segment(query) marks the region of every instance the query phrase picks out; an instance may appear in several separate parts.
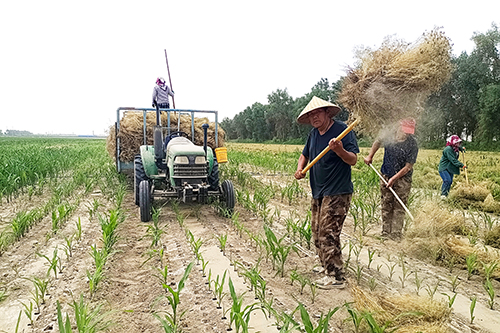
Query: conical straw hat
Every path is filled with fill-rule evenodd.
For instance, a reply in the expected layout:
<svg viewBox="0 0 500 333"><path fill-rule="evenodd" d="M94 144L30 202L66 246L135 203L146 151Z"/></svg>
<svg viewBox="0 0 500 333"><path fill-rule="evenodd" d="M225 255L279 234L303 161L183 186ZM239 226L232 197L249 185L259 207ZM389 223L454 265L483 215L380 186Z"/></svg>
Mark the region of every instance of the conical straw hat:
<svg viewBox="0 0 500 333"><path fill-rule="evenodd" d="M314 110L321 108L326 108L327 113L330 118L334 117L336 115L341 111L340 107L332 103L326 101L315 96L311 100L297 118L298 123L305 124L309 124L309 113Z"/></svg>

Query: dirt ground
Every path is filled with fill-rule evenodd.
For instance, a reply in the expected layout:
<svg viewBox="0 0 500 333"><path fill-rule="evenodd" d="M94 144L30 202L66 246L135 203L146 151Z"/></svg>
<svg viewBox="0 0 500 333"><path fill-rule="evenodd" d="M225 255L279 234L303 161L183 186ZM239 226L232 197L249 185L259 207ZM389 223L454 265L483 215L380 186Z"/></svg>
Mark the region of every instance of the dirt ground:
<svg viewBox="0 0 500 333"><path fill-rule="evenodd" d="M49 263L36 252L50 257L57 246L64 267L55 280L52 273L50 287L32 327L24 313L21 318L18 332L43 332L58 331L57 323L56 300L61 303L63 313L67 312L73 318L71 303L83 294L86 301L94 305L101 304L104 311L111 311L106 317L113 322L110 332L163 332L159 322L152 314L170 310L158 275L159 259L151 253L151 239L146 236L148 223L140 223L139 210L135 204L131 189L126 195L123 205L127 218L118 228L119 239L115 247L115 252L105 265L105 277L94 296L90 299L86 270L93 270L93 260L90 255L91 244L100 246L100 229L97 219L89 219L88 207L95 198L104 204L99 210L102 214L113 206L97 191L80 203L79 208L57 234L50 237L50 216L40 222L23 238L10 247L0 258L0 288L6 290L7 298L0 303L0 332L15 332L18 316L23 307L21 302L29 305L35 287L27 278L46 277ZM244 294L245 304L256 302L248 284L235 268L235 261L249 268L258 262L261 253L249 236L238 234L230 219L222 217L210 206L180 204L180 211L185 216L184 227L180 225L170 205L166 204L162 210L159 221L165 232L162 236L164 263L168 268L168 279L173 287L181 279L188 264L197 261L186 236L186 229L203 242L201 252L206 265L204 272L201 264L195 265L180 295L180 311L186 311L181 321L184 332L225 332L229 329L228 311L231 305L229 294L224 298L222 309L217 308L217 302L209 288L207 272L211 272L212 280L226 272L235 285L237 294ZM300 302L305 305L309 313L317 319L322 313L353 300L350 286L356 285L353 272L349 273L349 286L342 290L316 290L315 296L307 286L301 294L298 283L291 284L289 273L293 269L312 279L319 277L312 269L318 262L312 250L303 249L297 253L292 252L287 260L285 277L277 276L270 263L263 259L259 263L261 275L267 283L267 296L274 299L273 306L276 310L291 313ZM416 286L409 277L403 289L401 284L402 268L397 263L398 254L404 252L405 242L381 241L376 235L381 231L374 228L365 239L358 259L365 267L361 281L365 290L369 280L376 281L375 291L385 293L415 293ZM492 310L487 307L486 296L479 276L466 282L464 272L453 272L462 278L453 308L450 332L499 332L500 323L499 306ZM448 282L450 274L448 269L430 265L407 256L404 261L425 280L425 286L420 289L421 296L438 283L434 298L447 300L445 294L452 294ZM309 198L303 198L291 206L276 199L271 202L272 207L279 207L282 216L272 224L276 235L285 233L284 218L293 211L305 214L309 206ZM276 318L268 318L260 311L253 311L250 320L251 332L277 332ZM15 212L37 203L20 197L9 203L4 203L0 206L2 222L9 221ZM240 222L253 233L263 232L261 219L237 205ZM341 309L331 318L330 332L352 332L353 328L346 323L347 311ZM81 220L83 233L81 240L73 242L72 256L67 258L63 250L64 238L74 235L77 218ZM358 241L354 234L352 220L348 216L342 237L343 243ZM253 175L261 180L287 183L289 176L270 175L263 173ZM478 296L474 324L470 325L469 308L472 295ZM227 235L226 253L221 252L216 236ZM368 269L369 260L367 249L376 250L376 254ZM348 248L344 248L344 258ZM393 267L392 276L389 267Z"/></svg>

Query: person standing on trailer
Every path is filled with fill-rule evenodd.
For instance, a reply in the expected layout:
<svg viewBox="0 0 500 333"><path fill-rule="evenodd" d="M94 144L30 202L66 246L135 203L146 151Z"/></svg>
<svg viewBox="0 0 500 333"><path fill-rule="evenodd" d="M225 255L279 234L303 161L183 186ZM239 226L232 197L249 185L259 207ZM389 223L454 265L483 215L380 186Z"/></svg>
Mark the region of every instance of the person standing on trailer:
<svg viewBox="0 0 500 333"><path fill-rule="evenodd" d="M356 164L359 150L354 133L350 132L340 140L333 140L347 128L346 123L331 119L341 111L340 107L314 96L309 103L297 118L298 123L309 124L313 126L299 160L294 177L299 180L305 177L304 169L309 161L314 160L327 146L331 149L310 168L310 183L312 194L311 208L312 212L311 226L316 250L322 266L317 272L325 275L314 283L321 289L341 288L345 287L345 276L340 236L344 222L350 206L353 190L353 184L351 180L351 166Z"/></svg>
<svg viewBox="0 0 500 333"><path fill-rule="evenodd" d="M161 109L169 109L170 107L169 96L174 97L174 93L166 83L165 79L161 77L157 77L156 84L153 91L152 100L153 98L152 104L153 108L157 106Z"/></svg>

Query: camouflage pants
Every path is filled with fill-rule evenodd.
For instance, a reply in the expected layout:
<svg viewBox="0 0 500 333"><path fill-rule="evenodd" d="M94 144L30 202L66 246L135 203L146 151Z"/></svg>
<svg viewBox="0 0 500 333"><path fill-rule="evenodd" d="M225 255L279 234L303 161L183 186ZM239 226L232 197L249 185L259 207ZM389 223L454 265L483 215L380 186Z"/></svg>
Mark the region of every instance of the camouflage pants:
<svg viewBox="0 0 500 333"><path fill-rule="evenodd" d="M384 182L382 180L380 184L381 194L381 212L383 225L382 234L387 235L391 234L397 237L401 237L403 228L405 215L406 213L403 207L395 197L393 193L386 187ZM404 177L402 177L395 182L392 188L406 206L411 188L411 179ZM389 177L385 175L382 176L388 181Z"/></svg>
<svg viewBox="0 0 500 333"><path fill-rule="evenodd" d="M338 278L342 278L344 274L340 236L345 219L350 206L352 194L343 194L345 195L327 196L320 199L312 199L311 206L312 212L311 227L318 256L322 265L328 274L334 274Z"/></svg>

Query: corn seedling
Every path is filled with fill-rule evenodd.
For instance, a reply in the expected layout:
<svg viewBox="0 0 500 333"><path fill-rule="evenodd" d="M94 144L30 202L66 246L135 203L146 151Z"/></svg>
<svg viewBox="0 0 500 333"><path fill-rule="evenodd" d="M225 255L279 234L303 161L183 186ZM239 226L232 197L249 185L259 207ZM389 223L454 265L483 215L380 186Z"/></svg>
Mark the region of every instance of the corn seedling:
<svg viewBox="0 0 500 333"><path fill-rule="evenodd" d="M59 259L58 254L58 252L57 245L53 252L53 255L51 259L45 255L41 254L37 252L37 255L46 259L49 264L49 267L47 272L47 276L51 275L50 274L50 270L54 272L55 279L57 279L57 268Z"/></svg>
<svg viewBox="0 0 500 333"><path fill-rule="evenodd" d="M311 301L314 305L316 295L317 295L318 288L316 283L315 283L309 279L308 278L307 283L310 289L311 295Z"/></svg>
<svg viewBox="0 0 500 333"><path fill-rule="evenodd" d="M34 322L34 317L33 319L34 312L33 303L31 300L28 305L22 302L20 302L22 305L24 309L23 310L24 313L30 322L30 326L34 327L33 326Z"/></svg>
<svg viewBox="0 0 500 333"><path fill-rule="evenodd" d="M458 275L455 275L450 277L450 283L452 291L452 292L456 292L457 287L461 284L461 281Z"/></svg>
<svg viewBox="0 0 500 333"><path fill-rule="evenodd" d="M397 264L395 263L391 265L387 263L386 264L386 265L389 271L389 280L392 281L392 277L393 277L395 271L395 267Z"/></svg>
<svg viewBox="0 0 500 333"><path fill-rule="evenodd" d="M297 251L297 250L294 244L285 245L286 235L278 239L272 230L265 224L264 227L266 238L266 250L268 251L268 255L271 254L273 258L273 269L277 269L277 274L280 274L283 278L285 273L284 266L287 258L291 250Z"/></svg>
<svg viewBox="0 0 500 333"><path fill-rule="evenodd" d="M495 296L495 291L493 286L491 280L487 279L484 284L483 286L489 298L488 299L488 304L491 310L493 310L494 306Z"/></svg>
<svg viewBox="0 0 500 333"><path fill-rule="evenodd" d="M373 261L374 254L377 252L375 250L371 251L369 250L371 249L367 249L368 253L368 264L367 268L370 269L370 266Z"/></svg>
<svg viewBox="0 0 500 333"><path fill-rule="evenodd" d="M316 328L313 324L311 320L311 316L301 302L299 303L298 308L300 312L303 326L303 330L308 333L313 333L328 332L328 327L330 319L341 307L341 306L336 307L328 312L327 315L321 314L316 324Z"/></svg>
<svg viewBox="0 0 500 333"><path fill-rule="evenodd" d="M47 279L42 279L35 277L31 278L33 279L29 279L33 284L35 288L35 294L37 294L36 298L40 300L39 304L45 304L45 297L47 293L48 289L50 285L50 281Z"/></svg>
<svg viewBox="0 0 500 333"><path fill-rule="evenodd" d="M293 315L294 314L296 310L291 314L287 314L285 311L280 314L276 312L278 311L274 311L276 320L275 324L274 324L279 331L279 333L285 333L296 332L299 328L300 330L300 324L294 320Z"/></svg>
<svg viewBox="0 0 500 333"><path fill-rule="evenodd" d="M349 305L353 303L345 303L344 305L350 317L351 318L349 318L345 320L351 319L353 323L355 331L355 333L359 333L360 331L360 326L362 322L363 318L363 317L359 312L354 309L352 309Z"/></svg>
<svg viewBox="0 0 500 333"><path fill-rule="evenodd" d="M102 266L99 266L99 268L98 266L92 274L89 270L86 270L86 274L89 281L89 289L92 297L95 293L100 282L104 278L104 274L102 270Z"/></svg>
<svg viewBox="0 0 500 333"><path fill-rule="evenodd" d="M194 236L191 231L187 230L188 239L190 243L192 250L194 253L196 257L197 261L197 265L198 265L201 257L201 253L200 251L202 244L203 246L203 241L201 238L195 239Z"/></svg>
<svg viewBox="0 0 500 333"><path fill-rule="evenodd" d="M467 276L467 280L469 280L476 271L477 269L477 254L473 253L470 253L466 258L466 263L468 275Z"/></svg>
<svg viewBox="0 0 500 333"><path fill-rule="evenodd" d="M202 273L202 277L206 277L206 269L209 262L210 261L205 261L203 257L200 258L201 262L202 270L201 268Z"/></svg>
<svg viewBox="0 0 500 333"><path fill-rule="evenodd" d="M451 308L452 308L453 305L457 295L457 294L456 292L453 296L449 296L449 295L445 293L440 293L443 295L447 297L448 301L448 307Z"/></svg>
<svg viewBox="0 0 500 333"><path fill-rule="evenodd" d="M216 237L219 242L220 250L223 254L225 257L225 250L227 242L227 234L223 235L217 236Z"/></svg>
<svg viewBox="0 0 500 333"><path fill-rule="evenodd" d="M118 235L116 233L116 229L119 223L120 223L124 220L124 216L122 215L120 210L110 210L108 216L102 217L99 213L98 216L102 232L103 247L106 254L111 254L113 246L114 246L118 239Z"/></svg>
<svg viewBox="0 0 500 333"><path fill-rule="evenodd" d="M482 262L483 267L484 271L484 275L486 280L490 280L491 277L494 272L497 268L498 267L498 263L497 262L493 262L489 264Z"/></svg>
<svg viewBox="0 0 500 333"><path fill-rule="evenodd" d="M79 241L81 240L82 232L82 228L81 221L80 217L79 217L76 223L75 222L77 231L75 233L75 237L77 241Z"/></svg>
<svg viewBox="0 0 500 333"><path fill-rule="evenodd" d="M18 318L16 324L15 333L18 333L19 329L20 322L22 314L22 310L20 311L19 312Z"/></svg>
<svg viewBox="0 0 500 333"><path fill-rule="evenodd" d="M72 243L73 239L73 236L68 237L64 236L65 244L63 244L63 247L68 260L69 260L70 257L72 257L72 251L73 247Z"/></svg>
<svg viewBox="0 0 500 333"><path fill-rule="evenodd" d="M227 270L225 270L223 275L221 279L219 281L220 276L218 274L215 280L213 280L214 284L214 300L217 300L217 308L221 308L222 301L226 294L224 291L224 284L227 272Z"/></svg>
<svg viewBox="0 0 500 333"><path fill-rule="evenodd" d="M244 294L239 296L236 294L234 286L230 277L229 280L229 285L230 295L233 302L230 311L230 327L232 327L233 322L237 333L240 332L240 327L243 333L247 333L249 328L249 322L251 313L258 308L256 307L258 303L254 303L243 308L243 298Z"/></svg>
<svg viewBox="0 0 500 333"><path fill-rule="evenodd" d="M164 230L160 227L159 226L159 216L162 210L152 207L152 219L153 223L152 224L147 226L146 236L150 238L151 242L150 246L151 248L156 247L161 243L161 237L164 232Z"/></svg>
<svg viewBox="0 0 500 333"><path fill-rule="evenodd" d="M98 213L99 207L101 207L102 206L100 202L96 199L95 198L89 207L88 206L89 219L92 221L94 217Z"/></svg>
<svg viewBox="0 0 500 333"><path fill-rule="evenodd" d="M293 286L294 281L298 281L300 285L300 294L303 294L304 287L309 283L309 279L303 275L299 273L298 272L295 268L294 270L292 270L290 274L291 283Z"/></svg>
<svg viewBox="0 0 500 333"><path fill-rule="evenodd" d="M0 288L0 303L4 301L7 297L8 296L7 291L7 290L4 286L1 290Z"/></svg>
<svg viewBox="0 0 500 333"><path fill-rule="evenodd" d="M356 281L358 285L360 284L362 276L363 276L363 266L359 263L357 263L356 267L357 268L353 269L353 273L354 271Z"/></svg>
<svg viewBox="0 0 500 333"><path fill-rule="evenodd" d="M368 284L370 291L374 291L377 285L377 281L376 281L375 277L371 277L368 282Z"/></svg>
<svg viewBox="0 0 500 333"><path fill-rule="evenodd" d="M419 292L422 286L422 282L426 279L424 278L420 278L419 279L418 274L416 271L414 272L415 278L416 294L419 295Z"/></svg>
<svg viewBox="0 0 500 333"><path fill-rule="evenodd" d="M158 273L158 274L154 275L159 279L162 286L168 284L168 267L166 264L165 267L163 269L157 268L155 268Z"/></svg>
<svg viewBox="0 0 500 333"><path fill-rule="evenodd" d="M171 332L180 332L179 322L187 310L183 311L185 312L178 313L178 306L180 302L180 293L183 289L186 281L191 271L194 264L192 261L187 267L183 275L179 282L176 291L170 286L166 284L163 284L163 288L167 290L170 293L166 297L168 300L171 307L171 313L167 312L163 319L157 314L153 314L161 323L166 332L168 332L165 324L173 330Z"/></svg>
<svg viewBox="0 0 500 333"><path fill-rule="evenodd" d="M472 325L474 321L475 318L474 313L476 305L477 300L477 296L474 295L471 299L470 310L470 324Z"/></svg>
<svg viewBox="0 0 500 333"><path fill-rule="evenodd" d="M438 287L439 288L441 280L439 279L438 279L435 285L431 287L432 286L428 285L426 286L426 290L430 298L433 299L434 296L437 291Z"/></svg>
<svg viewBox="0 0 500 333"><path fill-rule="evenodd" d="M409 268L406 264L403 257L400 261L401 262L402 274L399 278L400 279L402 288L406 287L405 286L405 282L408 277L411 273L410 269Z"/></svg>

